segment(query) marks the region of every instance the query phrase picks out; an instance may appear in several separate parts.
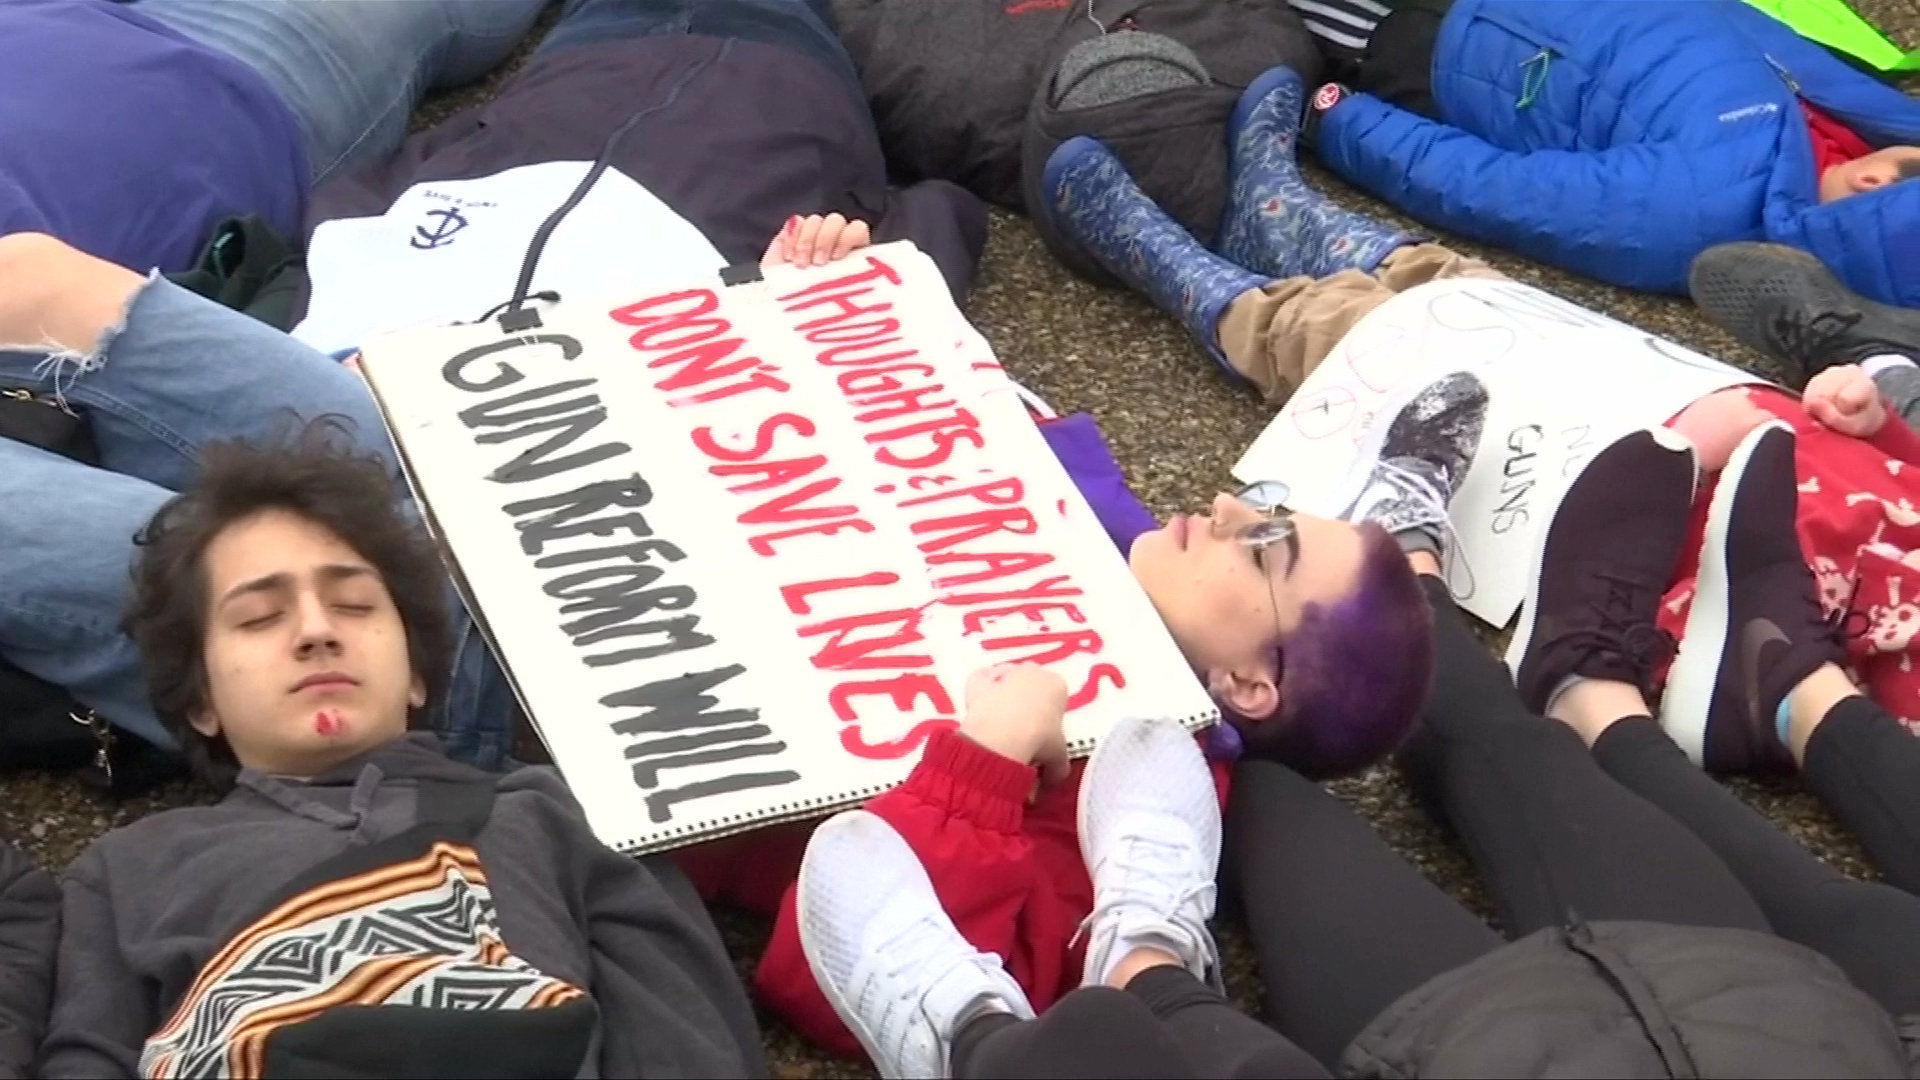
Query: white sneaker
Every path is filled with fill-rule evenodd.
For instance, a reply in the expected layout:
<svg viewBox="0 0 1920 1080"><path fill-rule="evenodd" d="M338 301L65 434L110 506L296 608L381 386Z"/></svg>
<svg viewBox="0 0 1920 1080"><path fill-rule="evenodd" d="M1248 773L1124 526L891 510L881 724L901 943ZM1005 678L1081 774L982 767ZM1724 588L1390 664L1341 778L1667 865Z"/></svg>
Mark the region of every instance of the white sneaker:
<svg viewBox="0 0 1920 1080"><path fill-rule="evenodd" d="M1216 786L1193 735L1173 721L1130 718L1121 720L1100 740L1084 771L1079 797L1079 842L1094 885L1094 909L1080 929L1088 938L1084 985L1104 984L1114 964L1136 947L1151 946L1173 953L1199 979L1219 985L1219 950L1206 924L1214 913L1222 831Z"/></svg>
<svg viewBox="0 0 1920 1080"><path fill-rule="evenodd" d="M1030 1020L1035 1014L1025 994L994 955L978 951L964 939L942 908L920 859L888 822L863 810L839 814L819 827L809 841L797 883L797 913L801 945L815 978L836 1013L866 1049L881 1077L947 1077L953 1038L964 1023L984 1013L1002 1012Z"/></svg>

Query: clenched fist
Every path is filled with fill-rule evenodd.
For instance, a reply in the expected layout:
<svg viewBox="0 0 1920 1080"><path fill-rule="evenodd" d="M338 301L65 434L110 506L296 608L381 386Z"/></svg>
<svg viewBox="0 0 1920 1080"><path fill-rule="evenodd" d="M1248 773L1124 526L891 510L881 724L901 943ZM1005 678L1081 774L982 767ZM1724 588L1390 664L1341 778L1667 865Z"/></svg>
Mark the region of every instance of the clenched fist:
<svg viewBox="0 0 1920 1080"><path fill-rule="evenodd" d="M958 732L985 748L1020 763L1041 768L1043 783L1052 783L1065 778L1069 765L1064 736L1064 720L1069 688L1059 675L1039 665L1025 663L989 666L973 673L965 688L965 714Z"/></svg>

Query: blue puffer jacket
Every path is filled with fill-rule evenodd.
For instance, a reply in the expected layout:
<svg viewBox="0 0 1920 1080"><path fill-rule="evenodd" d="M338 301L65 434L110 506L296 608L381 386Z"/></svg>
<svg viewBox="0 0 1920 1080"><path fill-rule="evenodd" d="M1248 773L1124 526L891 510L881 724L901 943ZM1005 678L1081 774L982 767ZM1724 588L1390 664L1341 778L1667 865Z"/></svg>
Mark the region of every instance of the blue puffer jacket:
<svg viewBox="0 0 1920 1080"><path fill-rule="evenodd" d="M1360 93L1343 99L1321 118L1317 152L1332 170L1424 222L1615 284L1652 291L1683 292L1689 263L1704 248L1726 241L1766 239L1810 250L1859 292L1885 302L1920 306L1920 181L1906 181L1822 205L1802 99L1845 123L1873 145L1920 144L1920 102L1858 71L1741 0L1457 0L1442 26L1433 63L1433 94L1447 123L1437 123Z"/></svg>

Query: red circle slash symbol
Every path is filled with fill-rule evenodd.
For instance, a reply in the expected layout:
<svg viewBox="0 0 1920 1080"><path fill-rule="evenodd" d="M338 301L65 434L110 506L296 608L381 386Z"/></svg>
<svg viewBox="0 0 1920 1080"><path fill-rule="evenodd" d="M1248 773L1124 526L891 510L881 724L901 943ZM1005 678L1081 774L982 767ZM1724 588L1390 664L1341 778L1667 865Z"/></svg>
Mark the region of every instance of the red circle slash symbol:
<svg viewBox="0 0 1920 1080"><path fill-rule="evenodd" d="M1350 424L1357 411L1357 400L1352 391L1344 387L1334 386L1296 400L1293 411L1293 418L1296 428L1303 437L1310 440L1324 439L1339 433Z"/></svg>

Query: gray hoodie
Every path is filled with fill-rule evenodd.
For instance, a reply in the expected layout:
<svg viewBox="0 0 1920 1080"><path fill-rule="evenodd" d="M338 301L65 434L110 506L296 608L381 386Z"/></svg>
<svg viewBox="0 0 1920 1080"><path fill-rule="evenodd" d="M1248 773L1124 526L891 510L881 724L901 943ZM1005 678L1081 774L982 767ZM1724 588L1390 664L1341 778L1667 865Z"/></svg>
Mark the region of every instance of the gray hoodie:
<svg viewBox="0 0 1920 1080"><path fill-rule="evenodd" d="M317 866L405 833L419 825L421 787L485 783L488 775L446 759L434 737L415 733L307 782L288 782L246 769L232 792L216 805L167 811L114 831L93 844L70 869L64 883L64 922L52 1017L40 1072L47 1077L135 1077L145 1042L172 1014L211 957ZM473 839L507 949L543 974L585 990L600 1017L582 1076L741 1076L766 1072L758 1034L743 988L704 909L681 874L663 858L632 860L609 850L593 836L576 801L550 768L524 768L498 779L491 811Z"/></svg>
<svg viewBox="0 0 1920 1080"><path fill-rule="evenodd" d="M31 1067L45 1027L58 932L59 894L51 877L38 869L26 855L9 845L0 842L0 1080L31 1076Z"/></svg>

